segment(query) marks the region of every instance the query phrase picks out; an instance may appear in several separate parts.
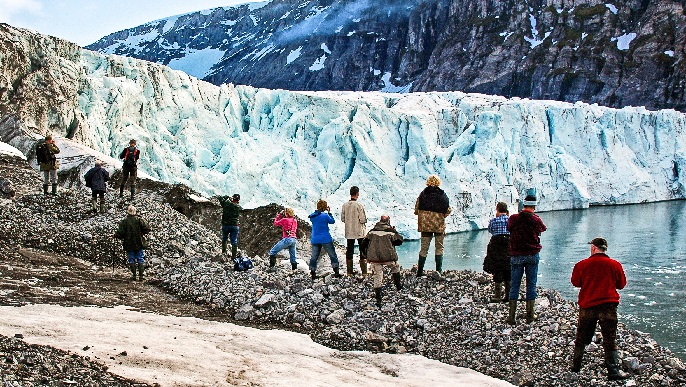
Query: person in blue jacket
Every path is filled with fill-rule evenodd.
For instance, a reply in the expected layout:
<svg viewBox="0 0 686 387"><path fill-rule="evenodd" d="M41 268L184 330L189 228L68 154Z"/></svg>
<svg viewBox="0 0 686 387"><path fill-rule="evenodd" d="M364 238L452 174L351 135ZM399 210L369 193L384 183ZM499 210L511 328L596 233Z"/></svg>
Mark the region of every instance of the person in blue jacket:
<svg viewBox="0 0 686 387"><path fill-rule="evenodd" d="M340 279L339 268L339 264L336 252L333 243L333 239L329 230L329 224L334 224L335 220L331 214L330 209L326 201L320 199L317 203L317 210L308 216L312 224L311 242L312 246L312 254L309 266L312 279L316 278L317 261L323 247L329 256L335 277Z"/></svg>

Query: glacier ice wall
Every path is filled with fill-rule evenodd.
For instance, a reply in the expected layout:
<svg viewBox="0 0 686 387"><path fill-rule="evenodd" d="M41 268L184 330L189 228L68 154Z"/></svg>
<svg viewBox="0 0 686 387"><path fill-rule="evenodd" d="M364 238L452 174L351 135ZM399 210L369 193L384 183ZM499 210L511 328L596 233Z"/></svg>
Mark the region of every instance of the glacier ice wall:
<svg viewBox="0 0 686 387"><path fill-rule="evenodd" d="M170 183L184 183L207 195L240 192L244 206L251 207L274 202L293 207L300 216L310 213L319 198L328 200L337 216L352 184L361 186L361 201L366 205L370 222L386 212L406 235L416 237L413 204L429 173L438 174L455 210L447 221L449 232L485 227L505 186L520 192L529 187L538 188L541 211L584 207L594 204L622 204L684 198L684 172L686 168L686 116L673 110L651 111L641 108L612 109L580 103L523 100L457 92L401 94L337 92L300 92L260 89L229 84L218 87L163 66L126 57L100 55L59 40L0 24L0 94L0 139L27 153L25 136L51 132L78 142L115 158L131 137L137 139L143 155L139 166L150 176Z"/></svg>

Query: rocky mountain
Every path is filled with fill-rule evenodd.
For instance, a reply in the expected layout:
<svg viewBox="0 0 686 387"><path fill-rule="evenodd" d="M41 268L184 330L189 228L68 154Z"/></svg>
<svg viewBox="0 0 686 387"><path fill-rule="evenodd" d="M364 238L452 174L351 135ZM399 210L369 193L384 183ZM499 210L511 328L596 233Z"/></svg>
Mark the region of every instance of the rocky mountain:
<svg viewBox="0 0 686 387"><path fill-rule="evenodd" d="M684 46L686 25L685 1L661 0L529 0L525 1L477 0L275 0L267 2L211 9L160 20L109 35L86 47L103 53L129 56L167 65L218 85L229 83L274 89L303 90L400 91L462 91L524 98L593 103L611 107L644 106L650 109L671 108L686 111Z"/></svg>

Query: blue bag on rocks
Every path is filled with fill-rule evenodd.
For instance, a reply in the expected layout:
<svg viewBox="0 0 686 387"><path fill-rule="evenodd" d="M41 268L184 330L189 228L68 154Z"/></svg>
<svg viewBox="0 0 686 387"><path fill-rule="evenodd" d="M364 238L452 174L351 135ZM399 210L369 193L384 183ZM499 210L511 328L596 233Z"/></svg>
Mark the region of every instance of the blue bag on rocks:
<svg viewBox="0 0 686 387"><path fill-rule="evenodd" d="M251 259L247 257L238 257L234 259L234 271L245 271L253 268L253 263Z"/></svg>

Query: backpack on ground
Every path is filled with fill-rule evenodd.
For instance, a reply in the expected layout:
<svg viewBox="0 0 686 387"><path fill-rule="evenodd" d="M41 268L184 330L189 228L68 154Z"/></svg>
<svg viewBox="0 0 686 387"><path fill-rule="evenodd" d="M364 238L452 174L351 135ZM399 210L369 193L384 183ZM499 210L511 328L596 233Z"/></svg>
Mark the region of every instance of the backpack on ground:
<svg viewBox="0 0 686 387"><path fill-rule="evenodd" d="M238 257L234 259L234 271L246 271L253 268L253 263L251 259L247 257Z"/></svg>
<svg viewBox="0 0 686 387"><path fill-rule="evenodd" d="M48 162L51 160L50 155L50 151L48 147L48 144L44 142L41 143L36 146L36 159L39 164Z"/></svg>

